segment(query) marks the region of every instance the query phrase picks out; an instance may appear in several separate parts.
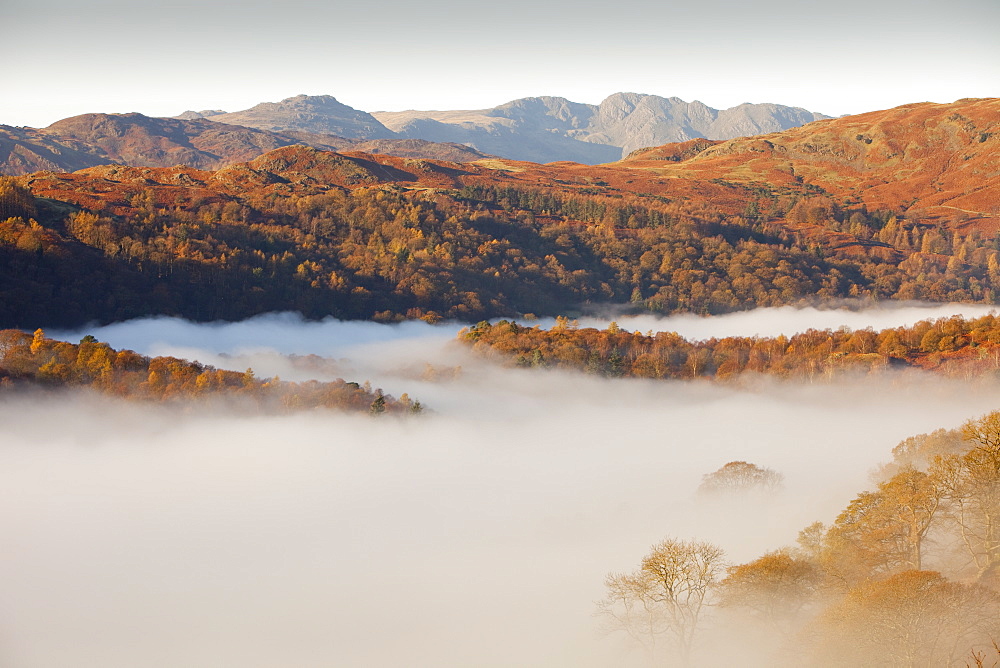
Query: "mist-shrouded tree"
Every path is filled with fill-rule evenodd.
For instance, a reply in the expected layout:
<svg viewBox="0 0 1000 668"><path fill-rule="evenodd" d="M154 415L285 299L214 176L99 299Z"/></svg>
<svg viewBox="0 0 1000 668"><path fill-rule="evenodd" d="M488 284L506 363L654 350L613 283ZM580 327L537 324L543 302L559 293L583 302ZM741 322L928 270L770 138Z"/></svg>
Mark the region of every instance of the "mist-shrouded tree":
<svg viewBox="0 0 1000 668"><path fill-rule="evenodd" d="M690 665L696 632L725 567L723 549L707 542L666 539L652 547L642 561L638 570L630 574L609 574L606 579L607 596L598 603L598 612L605 622L608 632L622 631L639 644L656 660L662 657L670 665Z"/></svg>
<svg viewBox="0 0 1000 668"><path fill-rule="evenodd" d="M828 574L845 588L851 588L863 582L906 570L921 570L924 566L924 547L928 534L938 517L945 492L939 472L926 473L906 465L889 479L879 484L877 490L859 493L837 518L824 537L821 561Z"/></svg>
<svg viewBox="0 0 1000 668"><path fill-rule="evenodd" d="M762 492L769 493L779 490L783 483L783 475L775 470L763 467L744 461L733 461L726 464L716 471L705 475L698 489L698 494L716 495L740 494L750 492Z"/></svg>
<svg viewBox="0 0 1000 668"><path fill-rule="evenodd" d="M377 390L375 399L371 403L369 409L369 414L374 417L382 416L386 411L386 400L381 390Z"/></svg>
<svg viewBox="0 0 1000 668"><path fill-rule="evenodd" d="M820 568L810 560L794 554L787 550L779 550L764 555L746 564L730 567L720 586L720 606L744 613L765 627L787 636L798 627L807 610L814 602L824 577Z"/></svg>
<svg viewBox="0 0 1000 668"><path fill-rule="evenodd" d="M937 457L930 471L941 480L947 515L958 534L974 567L976 577L982 580L1000 581L1000 492L1000 410L976 420L968 421L961 429L962 436L974 445L965 454Z"/></svg>
<svg viewBox="0 0 1000 668"><path fill-rule="evenodd" d="M887 498L898 527L896 544L893 546L905 567L909 569L920 570L924 568L924 544L928 533L936 519L942 501L943 491L937 476L920 471L909 466L896 473L893 477L879 485L878 491Z"/></svg>
<svg viewBox="0 0 1000 668"><path fill-rule="evenodd" d="M605 578L606 596L598 604L598 613L602 618L604 629L609 632L623 632L635 643L639 645L652 659L656 658L665 635L669 632L668 619L655 595L655 587L648 574L640 570L632 573L611 573Z"/></svg>
<svg viewBox="0 0 1000 668"><path fill-rule="evenodd" d="M967 666L972 654L992 647L992 639L1000 635L1000 600L996 592L981 586L949 581L936 572L911 570L862 585L852 590L837 604L824 611L815 624L809 665L854 667L939 666Z"/></svg>

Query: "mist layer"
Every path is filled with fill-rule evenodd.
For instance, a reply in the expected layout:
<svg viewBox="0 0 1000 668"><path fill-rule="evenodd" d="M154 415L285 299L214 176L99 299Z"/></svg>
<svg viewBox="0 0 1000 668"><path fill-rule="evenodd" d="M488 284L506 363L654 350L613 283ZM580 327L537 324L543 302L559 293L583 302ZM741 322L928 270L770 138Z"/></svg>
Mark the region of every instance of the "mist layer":
<svg viewBox="0 0 1000 668"><path fill-rule="evenodd" d="M394 392L408 391L434 410L417 420L374 419L323 412L264 418L185 414L82 396L68 400L26 398L0 404L5 433L0 448L0 572L0 664L13 667L200 666L608 666L640 661L613 639L599 637L592 614L607 571L630 569L651 544L667 536L713 541L736 563L793 542L798 530L816 520L829 521L868 480L868 474L903 437L960 422L995 408L996 388L922 377L809 385L765 384L750 390L712 384L600 379L583 375L493 368L450 345L454 329L302 323L279 319L224 326L194 326L175 321L128 323L95 332L111 344L184 349L200 360L272 364L268 373L293 373L293 367L275 351L335 355L341 367ZM736 504L707 504L694 496L702 476L735 459L773 468L786 476L782 496ZM426 374L426 365L449 373Z"/></svg>

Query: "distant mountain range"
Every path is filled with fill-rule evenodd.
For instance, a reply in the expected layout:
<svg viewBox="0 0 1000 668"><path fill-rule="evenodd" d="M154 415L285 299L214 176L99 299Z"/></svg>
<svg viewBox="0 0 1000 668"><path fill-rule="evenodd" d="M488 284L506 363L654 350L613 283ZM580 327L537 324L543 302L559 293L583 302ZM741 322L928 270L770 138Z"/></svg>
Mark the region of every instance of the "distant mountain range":
<svg viewBox="0 0 1000 668"><path fill-rule="evenodd" d="M472 111L428 111L374 112L373 116L402 136L467 144L485 152L510 158L542 163L564 160L593 164L615 161L637 149L698 138L723 140L784 130L829 117L803 109L773 104L743 104L720 112L697 101L688 103L680 99L630 93L616 93L597 105L576 103L560 97L538 97L519 99L491 109Z"/></svg>
<svg viewBox="0 0 1000 668"><path fill-rule="evenodd" d="M581 104L557 97L524 98L490 109L471 111L415 111L366 113L343 104L330 96L295 96L276 103L262 103L244 111L229 113L219 110L188 111L174 118L152 118L139 114L85 114L59 121L43 129L0 126L0 174L20 175L42 170L70 171L108 163L142 167L168 167L180 164L210 170L250 159L281 146L301 144L324 150L374 152L403 157L466 162L490 155L541 163L564 161L595 164L617 161L637 149L696 138L723 139L782 130L827 117L802 109L772 104L744 104L721 112L698 102L619 92L597 105Z"/></svg>
<svg viewBox="0 0 1000 668"><path fill-rule="evenodd" d="M829 117L803 109L774 104L744 104L725 110L716 110L700 102L632 93L616 93L597 105L577 103L560 97L535 97L519 99L490 109L441 111L362 112L345 105L330 96L295 96L276 103L263 103L243 112L225 113L219 111L185 112L181 118L203 117L222 122L276 132L295 131L363 139L407 138L467 145L485 153L518 160L537 162L570 161L593 164L615 161L640 148L698 138L727 139L779 131Z"/></svg>

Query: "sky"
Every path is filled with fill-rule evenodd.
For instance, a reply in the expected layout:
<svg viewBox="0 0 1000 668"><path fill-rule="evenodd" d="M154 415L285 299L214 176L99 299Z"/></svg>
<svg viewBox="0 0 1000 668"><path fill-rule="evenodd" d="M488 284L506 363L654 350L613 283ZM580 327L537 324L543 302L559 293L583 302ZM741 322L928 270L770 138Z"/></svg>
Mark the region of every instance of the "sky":
<svg viewBox="0 0 1000 668"><path fill-rule="evenodd" d="M626 91L701 101L719 110L745 102L773 102L838 116L923 101L950 102L963 97L996 97L1000 82L1000 4L994 0L900 0L817 2L810 0L702 0L698 2L620 0L612 4L585 0L479 2L387 0L377 3L350 2L195 0L136 2L126 0L2 0L0 7L5 43L4 94L0 100L0 124L43 127L64 117L91 112L175 115L189 109L235 111L301 94L331 94L347 105L367 111L488 108L521 97L551 95L593 104L616 92Z"/></svg>

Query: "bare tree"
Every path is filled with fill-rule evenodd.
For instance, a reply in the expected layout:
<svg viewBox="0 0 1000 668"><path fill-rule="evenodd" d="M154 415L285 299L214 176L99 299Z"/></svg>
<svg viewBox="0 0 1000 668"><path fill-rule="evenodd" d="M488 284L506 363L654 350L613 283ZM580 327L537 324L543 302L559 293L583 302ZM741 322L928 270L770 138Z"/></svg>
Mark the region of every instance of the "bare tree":
<svg viewBox="0 0 1000 668"><path fill-rule="evenodd" d="M669 631L666 618L654 594L654 584L648 575L641 570L630 574L610 573L605 580L607 591L606 597L598 603L598 614L604 618L605 628L608 632L624 632L633 642L637 644L655 661L659 645L658 641Z"/></svg>
<svg viewBox="0 0 1000 668"><path fill-rule="evenodd" d="M608 589L607 597L598 603L598 612L608 622L610 630L624 631L656 658L659 640L666 640L683 666L689 665L696 632L706 606L710 604L709 598L725 567L723 549L706 542L666 539L652 547L641 563L639 570L629 575L610 574L605 582Z"/></svg>

